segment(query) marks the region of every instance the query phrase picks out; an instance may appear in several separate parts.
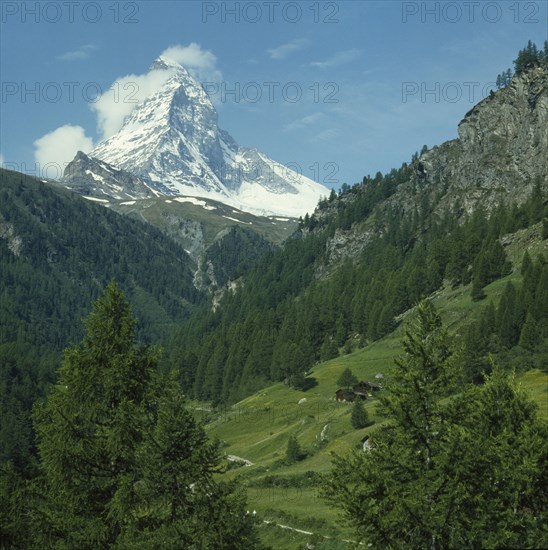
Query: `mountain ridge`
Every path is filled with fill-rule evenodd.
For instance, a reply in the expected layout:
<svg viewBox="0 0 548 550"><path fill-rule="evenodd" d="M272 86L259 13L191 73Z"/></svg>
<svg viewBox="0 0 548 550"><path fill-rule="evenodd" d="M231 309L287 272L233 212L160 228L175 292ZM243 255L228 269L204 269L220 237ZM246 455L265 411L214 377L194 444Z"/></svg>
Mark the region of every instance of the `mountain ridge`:
<svg viewBox="0 0 548 550"><path fill-rule="evenodd" d="M471 109L458 124L458 137L415 154L409 164L404 163L399 170L392 170L387 176L394 182L387 198L374 207L380 211L396 210L401 217L411 216L416 209L427 210L430 217L438 219L449 213L462 220L480 207L488 215L503 203L520 205L530 196L536 182L544 189L548 189L548 130L548 67L537 66L515 76L509 85L482 100ZM327 266L317 266L322 276L330 272L329 266L335 266L346 258L356 257L368 244L373 236L387 229L376 227L368 220L365 227L339 227L326 245L329 252ZM330 216L342 215L377 185L374 179L364 178L363 182L339 195L339 203L324 201L311 217L312 223L303 231L321 231ZM419 164L423 165L426 174L418 173Z"/></svg>
<svg viewBox="0 0 548 550"><path fill-rule="evenodd" d="M68 165L60 182L77 190L85 186L94 193L119 198L126 192L125 183L146 196L153 194L195 196L214 199L251 213L261 215L282 215L297 217L313 210L321 197L329 195L329 190L322 185L273 160L255 148L241 147L228 132L219 128L217 111L201 84L182 66L161 56L151 66L150 71L166 72L165 81L160 88L135 107L118 132L97 145L89 155L86 169L82 171L80 165L84 159L81 153ZM105 177L105 170L111 173L104 187L101 178Z"/></svg>

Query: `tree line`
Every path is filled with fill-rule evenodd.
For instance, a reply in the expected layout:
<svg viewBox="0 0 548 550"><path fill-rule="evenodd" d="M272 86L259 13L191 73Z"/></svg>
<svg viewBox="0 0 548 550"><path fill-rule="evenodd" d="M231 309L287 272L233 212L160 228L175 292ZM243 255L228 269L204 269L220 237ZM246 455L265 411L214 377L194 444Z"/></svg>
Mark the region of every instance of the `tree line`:
<svg viewBox="0 0 548 550"><path fill-rule="evenodd" d="M318 278L314 275L318 265L327 263L327 244L330 237L348 225L348 207L344 195L316 218L314 230L303 219L302 238L293 238L280 250L270 252L245 276L242 288L227 294L216 311L205 305L189 323L177 330L172 342L170 359L181 373L181 384L191 396L216 402L235 402L271 382L283 381L302 388L305 373L318 361L329 359L386 335L397 326L396 317L445 284L455 286L472 284L472 296L476 301L484 298L484 286L510 273L511 266L500 240L501 236L540 222L548 215L545 192L537 180L530 198L520 206L500 204L489 216L480 206L463 222L455 211L436 216L432 214L436 201L425 194L416 209L406 214L397 206L378 209L372 216L369 208L351 210L353 224L365 223L363 233L369 233L370 241L359 256L346 259L329 277ZM372 191L369 184L356 186L345 194L358 195L357 202L369 203L372 195L382 196L389 192ZM394 180L390 176L386 185L391 188ZM381 180L373 186L383 188Z"/></svg>
<svg viewBox="0 0 548 550"><path fill-rule="evenodd" d="M531 68L536 66L543 65L548 66L548 41L544 41L544 45L543 49L539 49L533 41L529 40L527 46L518 52L518 56L514 62L514 71L509 68L496 76L496 86L498 90L504 88L510 84L514 75L518 75Z"/></svg>

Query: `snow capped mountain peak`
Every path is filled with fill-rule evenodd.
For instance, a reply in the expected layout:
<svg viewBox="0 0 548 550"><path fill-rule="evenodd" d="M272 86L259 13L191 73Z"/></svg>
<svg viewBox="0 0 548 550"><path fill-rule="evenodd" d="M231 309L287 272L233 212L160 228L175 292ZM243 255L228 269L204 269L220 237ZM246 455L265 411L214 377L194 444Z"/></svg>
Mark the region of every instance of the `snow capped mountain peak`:
<svg viewBox="0 0 548 550"><path fill-rule="evenodd" d="M151 65L149 68L149 71L154 70L166 70L173 69L178 70L183 69L186 73L186 69L181 65L175 61L167 57L163 56L159 56Z"/></svg>
<svg viewBox="0 0 548 550"><path fill-rule="evenodd" d="M171 73L158 90L135 107L117 134L100 143L89 156L150 183L156 189L162 189L170 195L189 195L211 198L255 214L299 216L314 209L320 197L329 195L328 189L272 160L256 149L240 147L229 133L218 128L216 110L201 84L181 65L168 57L159 56L150 67L150 71L167 71Z"/></svg>

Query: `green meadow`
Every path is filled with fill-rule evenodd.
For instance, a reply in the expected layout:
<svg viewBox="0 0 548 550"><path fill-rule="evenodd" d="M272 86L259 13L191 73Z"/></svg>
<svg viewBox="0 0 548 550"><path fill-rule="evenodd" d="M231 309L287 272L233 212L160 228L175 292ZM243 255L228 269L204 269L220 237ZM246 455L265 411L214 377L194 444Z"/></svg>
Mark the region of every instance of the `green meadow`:
<svg viewBox="0 0 548 550"><path fill-rule="evenodd" d="M230 457L224 477L236 480L247 488L249 512L256 511L262 539L276 548L297 549L314 537L317 542L323 541L320 548L351 548L352 529L344 523L338 511L328 506L319 494L320 476L330 471L332 453L345 454L352 450L361 448L364 436L374 433L384 419L377 414L378 393L364 401L371 424L362 430L353 429L350 422L351 404L336 401L337 380L345 368L350 368L360 380L375 381L378 374L389 377L394 358L402 352L400 343L406 318L411 312L402 315L397 329L386 337L352 353L316 365L309 375L316 384L306 391L294 390L281 382L266 388L231 406L207 412L198 410L210 435L219 439L224 453ZM532 256L548 252L546 242L531 241L531 230L523 230L506 250L515 265L512 274L486 287L487 299L475 303L470 296L470 286L453 289L446 287L431 296L451 334L458 336L464 325L477 316L481 308L491 300L496 304L508 281L520 282L519 264L526 248ZM548 420L548 375L540 370L533 370L518 375L522 386L538 404L540 417ZM290 465L284 461L289 436L295 436L306 457Z"/></svg>

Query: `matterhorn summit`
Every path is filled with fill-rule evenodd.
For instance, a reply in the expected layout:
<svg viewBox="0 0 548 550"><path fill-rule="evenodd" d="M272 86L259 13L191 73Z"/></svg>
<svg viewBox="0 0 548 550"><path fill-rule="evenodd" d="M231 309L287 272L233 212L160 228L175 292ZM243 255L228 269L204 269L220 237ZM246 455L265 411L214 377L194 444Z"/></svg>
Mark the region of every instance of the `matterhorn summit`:
<svg viewBox="0 0 548 550"><path fill-rule="evenodd" d="M210 198L254 214L298 217L314 210L320 197L329 195L329 189L271 159L259 150L239 146L229 133L219 128L217 112L201 84L183 67L174 61L162 56L151 65L150 71L166 71L164 83L158 90L136 106L117 133L99 144L87 157L86 170L81 171L82 153L66 169L63 182L71 187L78 180L78 187L82 189L82 179L88 179L94 194L115 199L161 195L190 196ZM126 182L132 177L138 179L140 192L132 195L122 181L111 181L114 174L122 174ZM108 189L102 188L101 180L110 166ZM101 166L102 174L95 174L94 166Z"/></svg>

